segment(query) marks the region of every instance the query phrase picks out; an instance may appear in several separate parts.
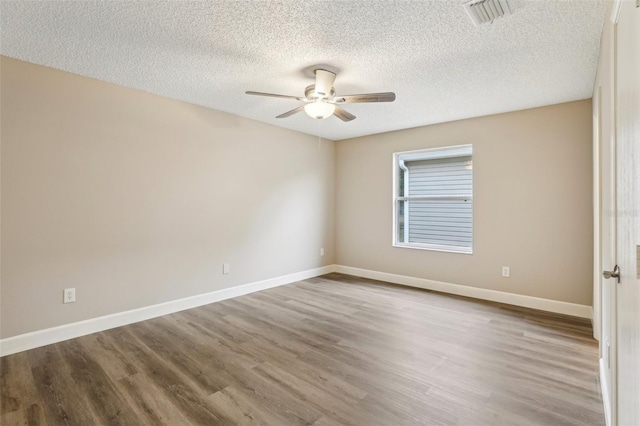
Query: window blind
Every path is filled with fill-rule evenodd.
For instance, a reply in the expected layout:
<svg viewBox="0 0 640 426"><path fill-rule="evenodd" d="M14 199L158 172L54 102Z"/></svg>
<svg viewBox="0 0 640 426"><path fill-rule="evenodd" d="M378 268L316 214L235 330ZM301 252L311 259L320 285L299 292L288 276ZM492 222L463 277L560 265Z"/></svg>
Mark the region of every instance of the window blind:
<svg viewBox="0 0 640 426"><path fill-rule="evenodd" d="M438 150L434 153L427 152L421 155L414 154L399 158L404 174L401 185L406 187L400 188L398 200L403 204L403 228L405 233L402 242L409 245L424 245L439 249L451 249L456 251L471 252L472 248L473 198L473 177L471 149L458 149L450 156L443 150Z"/></svg>

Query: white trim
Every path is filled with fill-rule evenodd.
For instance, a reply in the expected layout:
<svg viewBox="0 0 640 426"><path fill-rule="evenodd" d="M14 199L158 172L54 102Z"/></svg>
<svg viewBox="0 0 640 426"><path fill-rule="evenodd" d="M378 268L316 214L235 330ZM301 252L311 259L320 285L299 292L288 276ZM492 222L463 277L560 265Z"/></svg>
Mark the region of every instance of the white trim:
<svg viewBox="0 0 640 426"><path fill-rule="evenodd" d="M408 151L394 153L395 161L407 161L428 160L448 158L472 156L472 144L463 144L465 145L446 146Z"/></svg>
<svg viewBox="0 0 640 426"><path fill-rule="evenodd" d="M612 8L611 17L611 21L614 25L618 23L619 18L621 9L622 3L623 0L615 0L615 2Z"/></svg>
<svg viewBox="0 0 640 426"><path fill-rule="evenodd" d="M469 248L453 246L431 244L419 243L394 243L393 247L404 248L433 251L462 254L473 254L472 247Z"/></svg>
<svg viewBox="0 0 640 426"><path fill-rule="evenodd" d="M593 259L593 276L594 280L593 285L593 316L592 323L593 337L600 342L601 338L601 326L602 322L601 313L602 313L601 300L602 289L601 288L602 276L600 272L600 266L602 261L601 248L601 227L602 223L601 214L602 203L601 198L601 159L600 152L602 140L602 86L597 84L594 91L593 102L593 193L593 238L594 242Z"/></svg>
<svg viewBox="0 0 640 426"><path fill-rule="evenodd" d="M606 426L612 426L611 419L611 407L609 399L609 391L608 386L605 379L605 362L604 358L599 358L599 379L601 387L602 400L603 404Z"/></svg>
<svg viewBox="0 0 640 426"><path fill-rule="evenodd" d="M504 292L449 283L401 275L387 273L339 265L336 265L336 272L377 280L452 294L524 307L590 319L592 315L592 307L584 305Z"/></svg>
<svg viewBox="0 0 640 426"><path fill-rule="evenodd" d="M330 273L335 271L335 264L295 273L198 295L149 306L90 319L2 339L0 339L0 357L39 347L129 324L224 300L307 279Z"/></svg>

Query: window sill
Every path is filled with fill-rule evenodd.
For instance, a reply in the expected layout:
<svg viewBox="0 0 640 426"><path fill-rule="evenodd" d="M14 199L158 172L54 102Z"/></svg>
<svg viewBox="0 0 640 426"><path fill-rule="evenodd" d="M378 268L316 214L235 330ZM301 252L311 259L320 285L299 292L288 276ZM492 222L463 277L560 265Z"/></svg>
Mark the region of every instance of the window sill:
<svg viewBox="0 0 640 426"><path fill-rule="evenodd" d="M447 246L443 246L424 244L416 244L394 243L393 245L394 247L403 248L423 250L444 252L460 254L473 254L473 251L470 247L469 249L458 247Z"/></svg>

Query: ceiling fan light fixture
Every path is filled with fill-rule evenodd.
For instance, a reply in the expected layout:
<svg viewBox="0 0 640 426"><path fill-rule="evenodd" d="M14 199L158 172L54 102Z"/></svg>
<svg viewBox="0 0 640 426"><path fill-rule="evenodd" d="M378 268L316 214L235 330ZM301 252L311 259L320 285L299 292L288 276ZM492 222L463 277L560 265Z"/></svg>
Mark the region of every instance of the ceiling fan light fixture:
<svg viewBox="0 0 640 426"><path fill-rule="evenodd" d="M312 118L321 119L327 118L333 114L336 106L321 99L319 99L305 105L304 108L305 112Z"/></svg>

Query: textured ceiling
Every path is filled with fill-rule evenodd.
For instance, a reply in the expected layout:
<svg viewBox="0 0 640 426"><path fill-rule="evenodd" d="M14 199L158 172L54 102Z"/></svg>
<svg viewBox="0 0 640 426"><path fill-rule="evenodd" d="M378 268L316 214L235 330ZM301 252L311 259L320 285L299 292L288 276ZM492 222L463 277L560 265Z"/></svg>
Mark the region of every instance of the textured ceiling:
<svg viewBox="0 0 640 426"><path fill-rule="evenodd" d="M416 1L215 1L167 1L163 2L96 1L1 1L1 54L27 61L197 104L335 140L364 135L587 98L591 97L606 3L601 0L509 0L514 14L484 26L474 27L458 0ZM345 105L358 119L345 123L334 117L316 121L302 113L279 121L273 117L299 105L298 101L247 96L243 92L250 90L303 96L304 87L313 82L312 68L319 63L339 73L334 86L338 94L395 91L398 99L392 103Z"/></svg>

